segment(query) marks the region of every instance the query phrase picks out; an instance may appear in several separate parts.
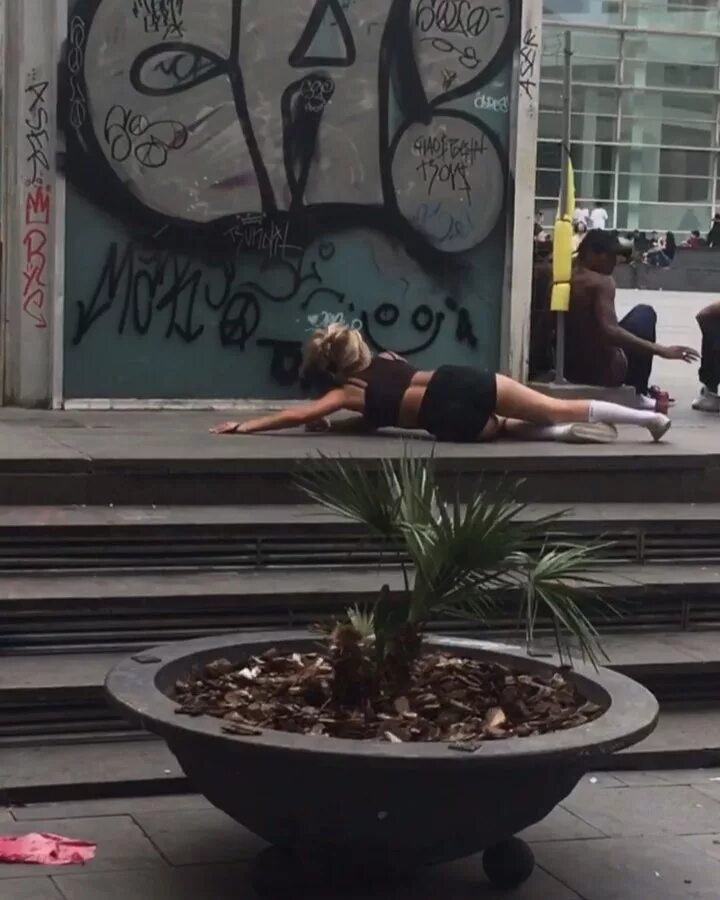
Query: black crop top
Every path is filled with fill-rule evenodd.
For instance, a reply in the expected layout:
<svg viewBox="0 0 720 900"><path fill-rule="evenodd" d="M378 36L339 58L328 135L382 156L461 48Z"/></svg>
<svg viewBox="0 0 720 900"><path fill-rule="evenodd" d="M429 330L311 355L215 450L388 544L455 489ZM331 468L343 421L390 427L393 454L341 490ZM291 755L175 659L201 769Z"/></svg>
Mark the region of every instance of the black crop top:
<svg viewBox="0 0 720 900"><path fill-rule="evenodd" d="M365 407L364 416L368 424L373 428L398 427L402 400L417 370L407 362L399 358L388 358L376 355L368 367L356 377L348 379L349 382L365 388Z"/></svg>

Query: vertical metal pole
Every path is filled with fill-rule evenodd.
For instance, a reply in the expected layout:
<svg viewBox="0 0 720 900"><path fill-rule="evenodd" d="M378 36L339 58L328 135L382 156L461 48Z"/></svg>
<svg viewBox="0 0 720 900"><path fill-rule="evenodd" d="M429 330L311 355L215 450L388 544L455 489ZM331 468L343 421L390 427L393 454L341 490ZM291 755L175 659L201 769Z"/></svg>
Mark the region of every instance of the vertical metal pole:
<svg viewBox="0 0 720 900"><path fill-rule="evenodd" d="M563 123L561 157L560 214L564 215L567 207L569 188L568 176L571 144L572 86L572 31L566 30L564 38L564 74L563 97ZM555 384L565 384L565 313L558 311L556 327L556 361Z"/></svg>

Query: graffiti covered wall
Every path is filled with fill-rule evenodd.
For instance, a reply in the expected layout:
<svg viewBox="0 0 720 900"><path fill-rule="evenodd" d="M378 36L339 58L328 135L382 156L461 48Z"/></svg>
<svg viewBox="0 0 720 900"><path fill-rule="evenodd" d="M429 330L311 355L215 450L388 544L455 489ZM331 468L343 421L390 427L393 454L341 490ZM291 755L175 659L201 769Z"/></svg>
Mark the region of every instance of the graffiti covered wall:
<svg viewBox="0 0 720 900"><path fill-rule="evenodd" d="M297 394L300 349L314 314L340 312L362 322L373 346L393 348L428 366L447 361L497 365L505 255L512 62L515 50L532 51L533 36L519 36L519 0L79 0L71 5L65 61L66 93L64 103L68 178L65 339L65 392L67 397L283 397ZM534 91L534 65L520 87Z"/></svg>

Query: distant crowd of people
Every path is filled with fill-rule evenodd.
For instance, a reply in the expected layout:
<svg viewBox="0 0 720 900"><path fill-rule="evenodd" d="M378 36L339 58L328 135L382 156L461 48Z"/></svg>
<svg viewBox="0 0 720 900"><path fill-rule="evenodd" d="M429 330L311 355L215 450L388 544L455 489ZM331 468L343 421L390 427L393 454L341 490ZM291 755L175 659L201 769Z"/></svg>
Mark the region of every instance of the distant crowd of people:
<svg viewBox="0 0 720 900"><path fill-rule="evenodd" d="M662 237L656 230L649 233L637 229L622 236L616 229L609 232L621 242L625 242L630 262L643 262L657 267L666 268L673 264L679 246L674 232L668 230ZM592 209L578 205L573 214L573 250L576 254L588 230L606 230L610 215L601 203L596 203ZM702 236L700 230L694 230L680 246L687 249L712 248L720 248L720 214L716 214L706 237ZM552 233L545 227L543 211L538 210L535 217L534 236L536 247L542 256L550 253L552 242Z"/></svg>

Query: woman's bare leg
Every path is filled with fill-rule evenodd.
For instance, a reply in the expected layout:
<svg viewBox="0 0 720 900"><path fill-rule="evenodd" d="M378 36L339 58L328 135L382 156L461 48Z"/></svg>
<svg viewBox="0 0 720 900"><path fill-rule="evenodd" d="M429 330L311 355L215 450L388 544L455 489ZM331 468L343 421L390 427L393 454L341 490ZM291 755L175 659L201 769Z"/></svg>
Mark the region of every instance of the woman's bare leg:
<svg viewBox="0 0 720 900"><path fill-rule="evenodd" d="M521 440L536 441L540 439L557 439L549 434L544 436L539 432L548 431L555 426L537 426L523 420L504 418L493 414L477 440L484 443L493 441L499 438L506 437Z"/></svg>
<svg viewBox="0 0 720 900"><path fill-rule="evenodd" d="M582 400L561 400L547 396L503 375L497 375L497 403L496 412L500 416L540 425L549 425L565 423L588 422L590 418L590 402Z"/></svg>
<svg viewBox="0 0 720 900"><path fill-rule="evenodd" d="M503 433L505 426L505 420L501 419L496 415L492 415L489 419L480 435L477 439L480 442L490 442L494 440Z"/></svg>
<svg viewBox="0 0 720 900"><path fill-rule="evenodd" d="M517 438L558 440L578 438L560 426L576 423L603 423L609 425L634 425L647 428L655 440L659 440L671 426L667 416L644 410L638 410L603 401L563 400L547 396L515 381L505 376L497 375L497 414L521 422L505 425L506 432ZM533 432L532 426L542 426Z"/></svg>
<svg viewBox="0 0 720 900"><path fill-rule="evenodd" d="M540 425L519 419L509 418L504 420L503 436L517 440L531 441L544 440L557 440L561 438L563 433L562 429L568 429L572 423L561 425Z"/></svg>

